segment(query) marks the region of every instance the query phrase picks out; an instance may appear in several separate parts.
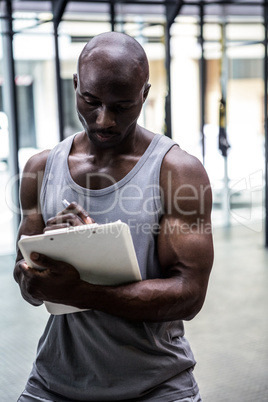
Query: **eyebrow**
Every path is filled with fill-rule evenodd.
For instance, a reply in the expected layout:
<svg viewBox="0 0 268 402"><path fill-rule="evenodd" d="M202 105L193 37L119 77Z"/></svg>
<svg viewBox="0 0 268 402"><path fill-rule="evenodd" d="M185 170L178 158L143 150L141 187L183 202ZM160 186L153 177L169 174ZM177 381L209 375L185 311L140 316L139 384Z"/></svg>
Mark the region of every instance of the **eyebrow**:
<svg viewBox="0 0 268 402"><path fill-rule="evenodd" d="M89 96L95 99L97 99L99 98L87 91L84 92L82 92L82 95L85 96Z"/></svg>
<svg viewBox="0 0 268 402"><path fill-rule="evenodd" d="M80 93L84 96L87 96L97 100L98 100L100 99L96 96L87 91L83 92ZM132 103L130 104L136 103L132 100L119 100L115 103Z"/></svg>

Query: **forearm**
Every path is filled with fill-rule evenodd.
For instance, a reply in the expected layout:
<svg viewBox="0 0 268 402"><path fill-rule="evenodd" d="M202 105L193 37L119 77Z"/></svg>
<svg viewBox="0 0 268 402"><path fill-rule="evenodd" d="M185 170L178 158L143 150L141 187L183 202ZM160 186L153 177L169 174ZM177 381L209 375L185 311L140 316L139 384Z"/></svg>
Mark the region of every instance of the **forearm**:
<svg viewBox="0 0 268 402"><path fill-rule="evenodd" d="M73 291L71 303L76 307L94 309L125 318L130 320L149 321L169 321L181 319L186 320L193 318L202 307L204 297L198 292L187 290L187 286L183 288L180 278L173 278L167 279L160 279L148 280L126 285L114 287L92 285L83 281Z"/></svg>

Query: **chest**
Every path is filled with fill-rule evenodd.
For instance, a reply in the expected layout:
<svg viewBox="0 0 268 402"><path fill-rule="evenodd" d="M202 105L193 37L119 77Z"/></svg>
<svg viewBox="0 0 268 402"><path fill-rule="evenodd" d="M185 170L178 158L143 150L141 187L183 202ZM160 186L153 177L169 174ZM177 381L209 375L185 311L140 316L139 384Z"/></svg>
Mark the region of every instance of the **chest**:
<svg viewBox="0 0 268 402"><path fill-rule="evenodd" d="M122 157L112 160L107 160L100 163L92 158L82 155L69 155L68 160L69 171L73 180L80 186L92 190L99 190L110 186L122 180L132 170L139 160L141 158L133 156Z"/></svg>

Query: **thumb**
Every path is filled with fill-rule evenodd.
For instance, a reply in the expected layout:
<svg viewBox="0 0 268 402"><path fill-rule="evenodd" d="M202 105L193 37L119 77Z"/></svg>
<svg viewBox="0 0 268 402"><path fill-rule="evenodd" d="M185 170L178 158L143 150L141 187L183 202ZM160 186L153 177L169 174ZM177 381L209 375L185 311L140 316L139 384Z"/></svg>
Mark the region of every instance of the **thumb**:
<svg viewBox="0 0 268 402"><path fill-rule="evenodd" d="M39 267L44 268L44 269L50 267L53 262L54 261L50 258L44 255L37 252L32 252L30 255L31 260Z"/></svg>
<svg viewBox="0 0 268 402"><path fill-rule="evenodd" d="M85 209L80 206L80 205L75 202L73 202L67 207L67 211L68 210L74 209L79 217L80 217L85 224L90 224L95 223L94 219L90 217Z"/></svg>
<svg viewBox="0 0 268 402"><path fill-rule="evenodd" d="M38 270L41 268L42 271L49 269L50 272L57 273L63 273L68 269L71 267L74 268L72 265L67 263L63 261L56 260L45 255L37 252L32 252L30 255L31 260L34 262L35 266L39 267Z"/></svg>

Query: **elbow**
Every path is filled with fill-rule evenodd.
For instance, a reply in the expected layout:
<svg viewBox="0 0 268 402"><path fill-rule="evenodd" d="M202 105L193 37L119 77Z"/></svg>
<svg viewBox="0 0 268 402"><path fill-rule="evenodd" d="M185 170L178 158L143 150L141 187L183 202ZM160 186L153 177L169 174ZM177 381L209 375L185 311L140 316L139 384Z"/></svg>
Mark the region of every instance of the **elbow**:
<svg viewBox="0 0 268 402"><path fill-rule="evenodd" d="M186 316L182 319L185 321L190 321L194 318L195 318L202 308L202 306L198 307L200 308L194 307L189 309L189 310L186 314Z"/></svg>
<svg viewBox="0 0 268 402"><path fill-rule="evenodd" d="M197 316L197 315L201 310L203 306L205 300L206 292L204 294L204 291L199 291L194 297L193 295L189 298L189 302L188 306L185 311L185 315L183 319L185 321L190 321Z"/></svg>
<svg viewBox="0 0 268 402"><path fill-rule="evenodd" d="M185 301L186 303L185 315L183 319L183 320L187 321L191 321L192 319L196 317L203 307L206 297L207 292L209 275L207 275L207 276L193 285L189 287L188 288L188 292L186 291L187 296Z"/></svg>

